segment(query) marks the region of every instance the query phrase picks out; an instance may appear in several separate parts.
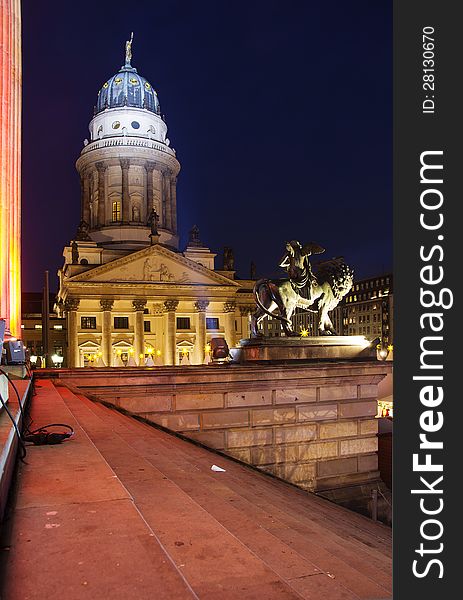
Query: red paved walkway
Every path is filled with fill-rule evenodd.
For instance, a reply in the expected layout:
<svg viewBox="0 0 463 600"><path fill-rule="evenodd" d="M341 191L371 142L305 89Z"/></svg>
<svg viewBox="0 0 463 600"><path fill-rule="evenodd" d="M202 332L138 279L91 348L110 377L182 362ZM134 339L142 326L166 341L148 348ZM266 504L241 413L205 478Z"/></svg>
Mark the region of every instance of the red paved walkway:
<svg viewBox="0 0 463 600"><path fill-rule="evenodd" d="M41 379L32 406L32 417L37 425L59 421L69 423L77 430L73 439L59 446L31 447L27 456L28 464L20 467L19 490L13 517L10 550L2 552L7 555L2 600L87 599L231 599L282 600L299 598L331 600L387 598L391 596L390 529L194 445L125 416ZM210 471L214 463L226 469L224 473Z"/></svg>

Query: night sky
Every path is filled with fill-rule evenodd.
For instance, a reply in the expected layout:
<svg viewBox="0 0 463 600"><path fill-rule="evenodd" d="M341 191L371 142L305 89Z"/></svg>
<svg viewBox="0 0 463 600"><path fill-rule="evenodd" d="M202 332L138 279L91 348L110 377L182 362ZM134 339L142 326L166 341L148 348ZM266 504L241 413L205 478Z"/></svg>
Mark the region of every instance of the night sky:
<svg viewBox="0 0 463 600"><path fill-rule="evenodd" d="M359 278L382 273L392 268L392 2L364 0L319 2L314 0L147 1L81 0L76 2L23 0L23 290L41 291L44 271L49 269L52 286L57 287L56 270L62 265L62 248L72 239L80 219L80 184L74 164L83 146L100 86L124 64L125 41L134 30L132 64L157 90L171 141L182 167L178 180L178 213L182 250L193 224L199 225L202 241L219 254L224 246L233 247L238 276L248 277L251 259L256 263L258 276L277 274L276 264L287 240L316 241L326 248L325 258L343 254ZM216 267L221 268L221 256L216 257Z"/></svg>

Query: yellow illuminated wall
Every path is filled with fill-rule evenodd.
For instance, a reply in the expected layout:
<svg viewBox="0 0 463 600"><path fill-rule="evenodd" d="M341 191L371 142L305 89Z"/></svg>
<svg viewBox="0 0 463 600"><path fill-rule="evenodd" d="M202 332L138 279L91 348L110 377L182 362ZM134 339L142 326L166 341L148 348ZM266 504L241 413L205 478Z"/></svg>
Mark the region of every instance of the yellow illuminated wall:
<svg viewBox="0 0 463 600"><path fill-rule="evenodd" d="M20 167L21 151L21 18L20 0L0 0L0 165L0 317L7 319L7 325L14 336L21 337L21 282L20 259L20 197L21 171Z"/></svg>

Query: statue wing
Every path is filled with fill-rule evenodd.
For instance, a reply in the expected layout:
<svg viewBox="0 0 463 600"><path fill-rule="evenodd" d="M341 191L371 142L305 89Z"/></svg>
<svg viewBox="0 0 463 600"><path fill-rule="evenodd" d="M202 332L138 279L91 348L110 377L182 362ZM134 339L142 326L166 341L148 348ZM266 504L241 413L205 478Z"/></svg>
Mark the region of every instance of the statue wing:
<svg viewBox="0 0 463 600"><path fill-rule="evenodd" d="M302 254L305 255L321 254L321 253L325 252L325 249L316 243L314 242L308 242L310 243L304 245L302 249Z"/></svg>

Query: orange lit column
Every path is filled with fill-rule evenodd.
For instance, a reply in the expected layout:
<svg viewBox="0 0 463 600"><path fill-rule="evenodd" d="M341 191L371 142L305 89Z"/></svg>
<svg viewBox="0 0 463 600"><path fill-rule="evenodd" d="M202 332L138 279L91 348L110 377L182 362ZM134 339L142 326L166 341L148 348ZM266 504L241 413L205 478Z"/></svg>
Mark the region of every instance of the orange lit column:
<svg viewBox="0 0 463 600"><path fill-rule="evenodd" d="M1 55L0 82L0 317L6 318L8 327L13 335L20 337L21 333L20 224L20 171L21 149L21 19L20 0L0 0L0 51Z"/></svg>

